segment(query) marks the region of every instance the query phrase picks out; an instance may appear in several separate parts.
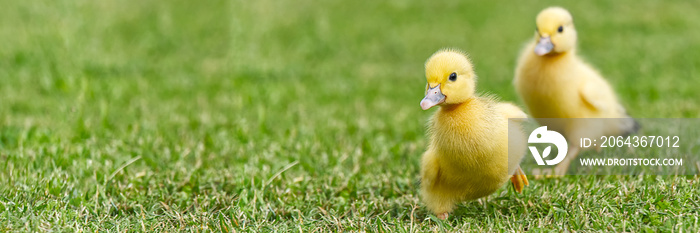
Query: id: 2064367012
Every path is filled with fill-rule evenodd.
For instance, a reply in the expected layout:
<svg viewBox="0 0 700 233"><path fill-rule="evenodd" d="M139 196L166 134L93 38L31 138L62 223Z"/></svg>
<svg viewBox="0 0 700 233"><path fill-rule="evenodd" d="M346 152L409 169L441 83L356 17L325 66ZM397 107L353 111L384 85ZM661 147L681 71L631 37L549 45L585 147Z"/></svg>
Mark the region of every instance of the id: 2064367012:
<svg viewBox="0 0 700 233"><path fill-rule="evenodd" d="M580 139L580 144L582 148L595 147L611 147L670 147L679 147L680 137L678 136L625 136L627 137L619 136L601 136L599 139L583 138Z"/></svg>

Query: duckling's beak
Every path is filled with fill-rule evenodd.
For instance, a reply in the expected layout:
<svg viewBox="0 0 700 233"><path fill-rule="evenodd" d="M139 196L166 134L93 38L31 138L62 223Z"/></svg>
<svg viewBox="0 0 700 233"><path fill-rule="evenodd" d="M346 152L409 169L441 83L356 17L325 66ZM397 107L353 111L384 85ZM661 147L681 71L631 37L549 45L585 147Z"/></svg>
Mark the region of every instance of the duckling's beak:
<svg viewBox="0 0 700 233"><path fill-rule="evenodd" d="M541 37L534 49L534 53L537 55L542 56L549 53L553 50L554 46L549 36L545 37Z"/></svg>
<svg viewBox="0 0 700 233"><path fill-rule="evenodd" d="M426 110L434 106L444 102L446 97L442 93L440 88L440 84L439 84L434 87L431 88L428 86L429 87L427 91L425 96L420 103L421 109Z"/></svg>

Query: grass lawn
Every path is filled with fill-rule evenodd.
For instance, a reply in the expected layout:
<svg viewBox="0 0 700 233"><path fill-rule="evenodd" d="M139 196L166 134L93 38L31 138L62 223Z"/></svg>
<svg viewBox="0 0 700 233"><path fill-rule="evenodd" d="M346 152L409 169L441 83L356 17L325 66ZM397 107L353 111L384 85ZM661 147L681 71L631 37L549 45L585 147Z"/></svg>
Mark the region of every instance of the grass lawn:
<svg viewBox="0 0 700 233"><path fill-rule="evenodd" d="M462 203L448 221L439 221L422 206L418 194L419 159L426 146L425 123L431 112L419 108L425 85L423 61L440 48L454 46L470 53L480 78L477 89L519 104L512 83L516 56L524 43L534 35L534 16L544 7L558 3L572 11L579 34L580 53L609 79L632 116L643 118L700 118L700 1L584 1L568 2L456 1L272 1L214 0L196 1L38 0L32 1L0 0L0 196L0 231L283 231L517 231L541 229L545 231L700 231L700 181L697 176L573 176L557 179L533 179L522 195L515 192L509 185L484 200Z"/></svg>

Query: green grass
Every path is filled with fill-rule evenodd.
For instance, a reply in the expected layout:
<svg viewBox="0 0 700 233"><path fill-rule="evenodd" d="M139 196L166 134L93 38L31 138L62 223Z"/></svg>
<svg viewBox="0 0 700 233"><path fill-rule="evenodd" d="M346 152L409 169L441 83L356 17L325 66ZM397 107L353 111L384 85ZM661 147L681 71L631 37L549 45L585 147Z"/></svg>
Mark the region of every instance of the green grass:
<svg viewBox="0 0 700 233"><path fill-rule="evenodd" d="M454 46L470 53L480 77L478 90L518 103L511 83L516 57L524 42L533 36L535 14L553 2L538 1L521 5L510 1L483 2L437 1L426 3L403 1L218 1L87 1L22 1L0 0L0 196L0 231L206 231L430 231L521 231L525 230L642 231L700 230L700 185L697 177L649 176L575 176L558 179L533 180L522 195L507 186L485 200L462 203L449 221L439 221L424 209L417 194L418 164L426 145L425 122L432 111L421 111L418 105L425 85L423 63L437 49ZM602 1L562 3L573 13L579 34L580 53L609 79L632 116L646 118L700 117L700 53L700 2Z"/></svg>

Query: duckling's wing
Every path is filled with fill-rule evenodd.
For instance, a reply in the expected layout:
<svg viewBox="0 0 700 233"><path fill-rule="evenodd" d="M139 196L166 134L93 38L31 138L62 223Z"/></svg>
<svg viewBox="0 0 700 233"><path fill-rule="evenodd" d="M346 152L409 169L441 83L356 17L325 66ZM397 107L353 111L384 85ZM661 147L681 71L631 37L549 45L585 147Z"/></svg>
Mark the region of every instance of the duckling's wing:
<svg viewBox="0 0 700 233"><path fill-rule="evenodd" d="M513 104L509 103L498 103L496 106L499 112L499 113L503 114L506 118L513 119L517 122L521 122L524 121L527 116L522 110Z"/></svg>
<svg viewBox="0 0 700 233"><path fill-rule="evenodd" d="M579 91L580 96L584 103L590 108L594 110L600 111L604 111L606 106L606 102L615 100L610 98L610 94L608 90L605 85L605 83L601 85L601 84L593 82L588 82L582 85Z"/></svg>

